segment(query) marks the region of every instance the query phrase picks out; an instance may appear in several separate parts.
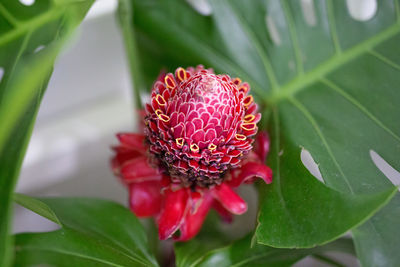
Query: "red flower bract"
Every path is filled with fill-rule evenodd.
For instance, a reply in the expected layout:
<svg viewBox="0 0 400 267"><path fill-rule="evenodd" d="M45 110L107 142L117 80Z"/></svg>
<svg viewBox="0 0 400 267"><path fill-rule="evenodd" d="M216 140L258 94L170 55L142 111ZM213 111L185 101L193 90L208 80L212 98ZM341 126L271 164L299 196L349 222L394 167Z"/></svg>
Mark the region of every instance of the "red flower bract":
<svg viewBox="0 0 400 267"><path fill-rule="evenodd" d="M215 75L212 70L199 66L195 68L179 68L172 74L161 75L153 86L150 103L146 104L144 134L127 133L118 135L120 145L114 148L116 154L112 161L113 170L129 188L131 210L139 217L156 216L160 239L166 239L172 236L178 240L188 240L197 234L210 208L215 208L225 221L232 221L232 214L243 214L247 209L247 203L233 190L244 182L251 183L256 178L261 178L267 183L272 182L272 171L264 164L269 148L269 139L265 131L257 135L257 124L261 117L257 110L257 106L249 92L250 86L238 78L232 79L227 75ZM256 148L252 152L253 142ZM178 229L181 235L175 234Z"/></svg>

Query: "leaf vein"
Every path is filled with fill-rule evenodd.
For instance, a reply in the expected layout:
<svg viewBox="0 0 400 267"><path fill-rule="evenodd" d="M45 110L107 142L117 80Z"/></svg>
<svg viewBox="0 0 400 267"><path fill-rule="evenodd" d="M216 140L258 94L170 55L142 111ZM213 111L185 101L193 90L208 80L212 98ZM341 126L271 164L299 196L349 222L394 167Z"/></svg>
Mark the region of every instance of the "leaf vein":
<svg viewBox="0 0 400 267"><path fill-rule="evenodd" d="M339 40L337 33L336 24L334 16L334 12L332 2L332 0L328 0L326 8L327 8L328 19L330 30L331 36L335 49L336 53L339 54L342 52Z"/></svg>
<svg viewBox="0 0 400 267"><path fill-rule="evenodd" d="M275 73L267 54L263 51L261 44L253 30L249 27L237 10L231 3L227 1L227 3L235 14L238 19L238 21L247 35L261 59L263 63L267 75L270 79L272 89L275 90L277 89L278 85Z"/></svg>
<svg viewBox="0 0 400 267"><path fill-rule="evenodd" d="M312 115L306 108L306 107L299 102L299 101L292 97L289 100L309 121L313 127L317 134L321 140L323 145L327 151L328 154L332 160L334 164L343 178L351 194L355 194L354 193L353 189L349 181L338 162L331 149L317 122Z"/></svg>
<svg viewBox="0 0 400 267"><path fill-rule="evenodd" d="M79 258L86 259L91 261L100 263L107 264L111 266L122 267L124 267L124 265L122 265L116 264L107 260L105 260L82 254L68 251L57 249L51 248L53 249L47 248L48 249L35 247L27 246L25 246L20 250L44 251L53 252L55 253L73 256Z"/></svg>
<svg viewBox="0 0 400 267"><path fill-rule="evenodd" d="M293 45L293 47L297 64L297 71L300 75L304 73L304 68L303 64L301 51L298 39L296 30L294 24L292 15L289 7L286 2L287 1L281 1L282 9L284 13L286 18L289 31Z"/></svg>
<svg viewBox="0 0 400 267"><path fill-rule="evenodd" d="M11 14L10 13L4 6L1 2L0 4L0 14L2 14L6 20L14 26L17 26L19 23L17 19Z"/></svg>
<svg viewBox="0 0 400 267"><path fill-rule="evenodd" d="M339 94L351 103L366 115L375 123L392 136L398 141L400 142L400 137L397 135L382 122L376 117L364 106L350 95L334 83L326 78L321 78L321 82L328 86L331 89Z"/></svg>
<svg viewBox="0 0 400 267"><path fill-rule="evenodd" d="M394 62L388 58L374 50L372 50L372 49L368 51L369 54L375 57L386 64L400 71L400 65Z"/></svg>

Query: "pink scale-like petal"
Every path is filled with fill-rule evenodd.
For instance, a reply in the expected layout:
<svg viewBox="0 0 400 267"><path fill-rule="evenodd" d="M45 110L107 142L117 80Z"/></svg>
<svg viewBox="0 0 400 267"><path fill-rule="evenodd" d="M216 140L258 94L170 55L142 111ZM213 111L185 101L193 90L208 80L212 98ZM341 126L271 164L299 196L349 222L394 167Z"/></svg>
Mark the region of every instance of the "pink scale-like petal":
<svg viewBox="0 0 400 267"><path fill-rule="evenodd" d="M230 142L233 137L237 132L233 130L231 130L231 132L230 130L226 136L226 142Z"/></svg>
<svg viewBox="0 0 400 267"><path fill-rule="evenodd" d="M184 103L180 105L178 109L179 111L180 112L184 114L188 114L189 109L189 105L188 103Z"/></svg>
<svg viewBox="0 0 400 267"><path fill-rule="evenodd" d="M180 227L180 236L173 239L180 241L186 241L194 237L199 232L204 221L211 207L212 199L210 196L205 196L202 201L200 206L196 209L195 208L195 213L188 212L183 221Z"/></svg>
<svg viewBox="0 0 400 267"><path fill-rule="evenodd" d="M229 152L228 151L228 155L234 157L238 157L241 153L241 151L237 150L233 150Z"/></svg>
<svg viewBox="0 0 400 267"><path fill-rule="evenodd" d="M190 137L194 134L195 128L194 124L190 121L189 121L187 122L186 123L186 129L185 127L186 133L186 137L188 138L192 138Z"/></svg>
<svg viewBox="0 0 400 267"><path fill-rule="evenodd" d="M208 129L205 135L205 140L210 140L210 141L215 139L217 135L215 131L215 129Z"/></svg>
<svg viewBox="0 0 400 267"><path fill-rule="evenodd" d="M175 139L183 137L184 133L184 127L183 123L179 123L176 127L173 128L173 134Z"/></svg>
<svg viewBox="0 0 400 267"><path fill-rule="evenodd" d="M201 141L204 141L204 137L205 135L203 130L197 130L191 137L194 143L195 141L196 145L198 143Z"/></svg>
<svg viewBox="0 0 400 267"><path fill-rule="evenodd" d="M203 125L204 125L202 120L200 118L196 118L192 121L194 125L196 130L202 130L204 129Z"/></svg>
<svg viewBox="0 0 400 267"><path fill-rule="evenodd" d="M186 120L188 121L192 121L196 118L200 116L199 115L197 111L193 110L186 116Z"/></svg>
<svg viewBox="0 0 400 267"><path fill-rule="evenodd" d="M212 115L213 115L215 111L214 107L210 106L207 106L207 112Z"/></svg>
<svg viewBox="0 0 400 267"><path fill-rule="evenodd" d="M207 147L208 143L209 143L207 139L205 140L207 141L202 141L198 142L198 145L200 149L205 149L203 148Z"/></svg>
<svg viewBox="0 0 400 267"><path fill-rule="evenodd" d="M181 113L179 113L178 116L178 123L184 123L185 121L185 114Z"/></svg>
<svg viewBox="0 0 400 267"><path fill-rule="evenodd" d="M251 104L248 108L246 112L246 114L252 114L257 110L257 106L254 102L253 104Z"/></svg>
<svg viewBox="0 0 400 267"><path fill-rule="evenodd" d="M170 188L164 191L165 195L164 204L161 210L160 216L157 221L159 233L159 237L162 241L170 237L177 231L180 226L185 215L188 209L188 196L189 198L188 189L183 188L173 192Z"/></svg>
<svg viewBox="0 0 400 267"><path fill-rule="evenodd" d="M147 103L145 106L146 112L151 113L155 112L154 111L153 107L149 104Z"/></svg>
<svg viewBox="0 0 400 267"><path fill-rule="evenodd" d="M129 187L129 193L130 197L129 198L130 209L139 217L148 217L153 216L159 213L161 205L161 186L160 182L149 181L149 182L132 183Z"/></svg>
<svg viewBox="0 0 400 267"><path fill-rule="evenodd" d="M218 125L216 125L215 128L216 134L218 138L221 134L222 134L223 130L222 126Z"/></svg>
<svg viewBox="0 0 400 267"><path fill-rule="evenodd" d="M217 118L213 117L209 120L209 124L208 122L209 125L214 125L214 127L217 125L219 125L219 120Z"/></svg>
<svg viewBox="0 0 400 267"><path fill-rule="evenodd" d="M223 207L232 213L238 215L242 214L247 211L247 205L245 201L234 191L226 183L222 183L221 185L214 187L216 188L212 191L215 198L215 199L219 201Z"/></svg>
<svg viewBox="0 0 400 267"><path fill-rule="evenodd" d="M240 163L240 159L236 158L231 158L230 163L232 166L235 166L239 164Z"/></svg>
<svg viewBox="0 0 400 267"><path fill-rule="evenodd" d="M198 169L199 167L199 163L198 162L194 160L190 160L189 162L189 166L195 169Z"/></svg>
<svg viewBox="0 0 400 267"><path fill-rule="evenodd" d="M143 157L139 157L131 160L122 165L121 171L120 171L124 182L126 183L139 182L155 180L161 180L161 175L158 170L155 169L150 166L147 157Z"/></svg>
<svg viewBox="0 0 400 267"><path fill-rule="evenodd" d="M205 123L203 124L206 125L208 124L211 117L211 115L209 113L205 112L201 113L200 112L200 116L201 120Z"/></svg>
<svg viewBox="0 0 400 267"><path fill-rule="evenodd" d="M229 156L224 156L221 160L221 164L226 164L230 163L230 162L232 158Z"/></svg>
<svg viewBox="0 0 400 267"><path fill-rule="evenodd" d="M239 186L244 182L252 181L257 178L261 178L262 179L268 184L272 182L272 170L264 164L255 162L248 162L242 166L238 172L233 172L232 179L233 180L229 181L229 185L233 187L237 187Z"/></svg>
<svg viewBox="0 0 400 267"><path fill-rule="evenodd" d="M162 93L163 98L167 101L169 100L167 99L169 99L171 95L171 91L167 90L164 90Z"/></svg>
<svg viewBox="0 0 400 267"><path fill-rule="evenodd" d="M258 114L255 114L255 119L251 122L255 123L258 123L259 122L261 118L261 114L260 113L256 113Z"/></svg>
<svg viewBox="0 0 400 267"><path fill-rule="evenodd" d="M169 122L171 127L173 127L177 125L178 123L178 112L174 111L176 112L172 112L170 116L170 120Z"/></svg>

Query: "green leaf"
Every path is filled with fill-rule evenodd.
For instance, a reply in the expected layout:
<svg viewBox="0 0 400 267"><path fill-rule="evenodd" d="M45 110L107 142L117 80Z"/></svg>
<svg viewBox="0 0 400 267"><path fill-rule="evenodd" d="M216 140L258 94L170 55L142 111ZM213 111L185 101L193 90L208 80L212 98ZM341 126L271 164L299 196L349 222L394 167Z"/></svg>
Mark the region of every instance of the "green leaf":
<svg viewBox="0 0 400 267"><path fill-rule="evenodd" d="M53 211L45 203L41 201L23 194L15 193L14 196L14 201L18 204L32 211L33 211L39 215L61 226L61 223Z"/></svg>
<svg viewBox="0 0 400 267"><path fill-rule="evenodd" d="M140 59L138 55L135 33L131 24L133 12L132 11L132 3L128 0L119 0L118 10L118 16L122 34L124 38L125 44L126 53L128 58L131 72L131 78L133 82L133 88L137 88L134 90L135 96L136 106L138 107L142 106L141 101L140 91L143 91L145 88L144 82L142 79L143 74L140 68Z"/></svg>
<svg viewBox="0 0 400 267"><path fill-rule="evenodd" d="M184 1L145 1L133 0L133 23L146 82L150 85L162 67L172 71L173 67L200 64L215 68L217 72L228 73L249 82L261 102L267 106L265 113L274 111L279 120L271 124L270 132L280 129L278 134L282 136L279 147L283 149L283 161L278 165L279 153L274 153L269 160L274 165L275 181L273 185L262 187L262 206L260 214L261 228L274 220L267 215L280 213L281 221L276 220L274 225L292 225L290 218L298 218L305 211L300 230L293 239L281 240L274 236L276 229L258 230L258 238L272 246L306 246L324 243L367 219L392 196L392 185L373 163L369 152L375 151L396 169L400 170L400 125L398 121L400 94L400 61L398 44L400 40L400 22L399 1L378 1L377 13L369 21L357 21L351 18L344 0L312 1L316 24L308 25L302 10L301 1L270 0L246 2L238 0L210 0L212 16L201 16ZM355 243L361 263L365 266L396 266L400 259L397 249L400 245L400 237L395 226L400 224L400 198L398 193L390 203L354 232ZM341 193L337 193L313 182L313 177L301 167L300 147L307 149L318 165L327 186ZM269 203L270 199L277 203L298 203L298 208L291 207L293 214L288 215L282 205L274 206ZM318 208L318 200L324 200L320 207L328 208L330 196L335 208L326 210L320 213L306 210ZM267 23L274 24L277 35L269 31ZM324 232L331 222L333 231ZM327 193L326 198L321 195L322 191ZM323 221L324 217L332 221ZM363 207L362 211L355 206Z"/></svg>
<svg viewBox="0 0 400 267"><path fill-rule="evenodd" d="M5 0L0 3L0 119L1 123L0 132L0 201L2 206L0 213L0 266L7 266L11 263L12 239L9 234L12 198L13 191L39 105L52 71L52 65L62 45L73 30L81 20L93 1L61 1L37 0L32 6L25 6L18 1L10 0Z"/></svg>
<svg viewBox="0 0 400 267"><path fill-rule="evenodd" d="M218 248L201 254L196 253L192 256L193 248L203 245L196 240L191 241L187 243L176 243L175 248L177 267L210 266L280 266L291 266L299 260L308 255L319 254L330 251L354 254L354 248L351 239L339 239L329 244L311 249L279 249L261 245L251 245L251 234L244 238L234 242L227 246Z"/></svg>
<svg viewBox="0 0 400 267"><path fill-rule="evenodd" d="M275 171L273 185L262 189L262 203L258 219L259 223L256 233L257 239L262 244L285 248L296 247L300 248L313 247L333 240L341 236L351 228L359 225L370 217L380 208L386 204L397 191L396 187L392 188L381 193L361 194L353 195L343 193L330 189L313 177L299 160L301 149L298 145L291 143L290 133L281 128L282 123L278 111L274 111L272 120L271 141L270 163Z"/></svg>
<svg viewBox="0 0 400 267"><path fill-rule="evenodd" d="M154 256L150 254L144 229L136 217L126 208L118 204L106 200L82 198L48 198L35 201L35 203L44 202L38 206L27 202L23 202L24 206L41 215L43 205L47 205L63 225L61 229L53 232L33 234L29 233L16 235L16 266L30 266L36 264L51 264L59 266L158 266Z"/></svg>
<svg viewBox="0 0 400 267"><path fill-rule="evenodd" d="M185 242L177 242L174 244L176 260L176 266L189 266L196 262L201 258L208 252L215 249L225 246L229 244L233 241L232 234L228 231L224 231L222 230L224 226L227 227L226 223L222 223L219 215L215 211L211 211L206 220L203 224L202 228L199 234L197 234L195 238L189 241Z"/></svg>

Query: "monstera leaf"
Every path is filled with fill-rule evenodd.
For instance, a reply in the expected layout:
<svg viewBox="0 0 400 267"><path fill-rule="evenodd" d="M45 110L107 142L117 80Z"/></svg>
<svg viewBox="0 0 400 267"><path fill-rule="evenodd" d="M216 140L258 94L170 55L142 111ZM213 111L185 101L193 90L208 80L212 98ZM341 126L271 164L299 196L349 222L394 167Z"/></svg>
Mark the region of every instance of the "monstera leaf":
<svg viewBox="0 0 400 267"><path fill-rule="evenodd" d="M0 131L0 201L1 205L0 214L0 266L6 266L11 263L12 240L9 235L12 198L13 191L37 111L51 73L54 60L60 49L62 44L81 20L93 1L60 1L40 0L34 1L32 5L26 6L19 1L11 0L5 0L0 2L0 120L1 124Z"/></svg>
<svg viewBox="0 0 400 267"><path fill-rule="evenodd" d="M272 185L260 187L261 205L256 235L258 242L275 247L311 247L336 238L345 231L352 229L358 255L363 266L395 266L400 260L400 254L396 252L400 244L400 235L396 228L400 223L400 198L398 194L392 198L394 191L391 183L374 164L371 158L371 152L377 153L396 169L400 169L400 126L399 122L400 82L400 59L399 54L400 30L399 1L378 1L376 15L366 21L358 21L352 18L344 0L308 1L313 18L308 20L303 10L302 1L271 1L209 0L206 15L200 14L187 3L179 0L161 1L154 0L146 1L132 0L131 25L122 24L123 29L135 29L136 53L139 57L143 76L138 77L149 88L161 68L171 71L174 67L201 64L213 68L217 71L236 75L250 84L264 110L265 123L272 134L272 150L268 160L273 167L274 181ZM316 180L303 166L300 159L301 148L308 150L317 164L322 175L325 185ZM388 204L371 218L384 204ZM124 34L128 39L134 35Z"/></svg>
<svg viewBox="0 0 400 267"><path fill-rule="evenodd" d="M158 266L154 256L150 254L146 236L143 227L134 215L127 209L118 204L106 200L82 198L49 198L40 200L17 194L15 198L16 202L60 225L61 229L52 232L40 233L26 233L16 235L16 266L30 266L40 264L49 264L53 266Z"/></svg>

